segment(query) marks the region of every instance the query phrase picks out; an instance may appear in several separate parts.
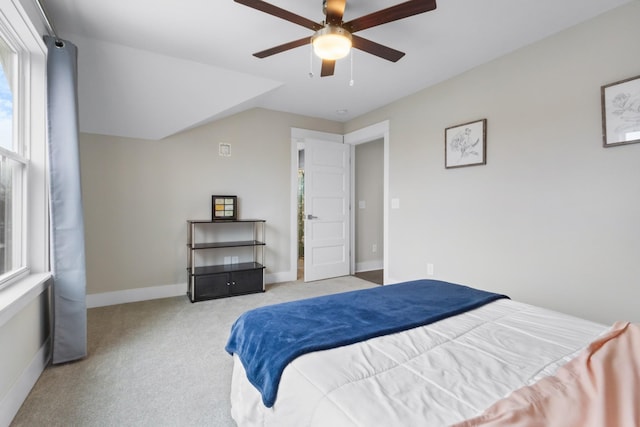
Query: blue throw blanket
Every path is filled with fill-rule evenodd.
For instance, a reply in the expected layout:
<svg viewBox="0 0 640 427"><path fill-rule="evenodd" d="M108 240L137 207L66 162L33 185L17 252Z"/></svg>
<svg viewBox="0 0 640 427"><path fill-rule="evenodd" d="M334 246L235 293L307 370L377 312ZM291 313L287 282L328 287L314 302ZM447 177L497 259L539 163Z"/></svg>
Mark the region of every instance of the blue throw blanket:
<svg viewBox="0 0 640 427"><path fill-rule="evenodd" d="M420 280L313 298L263 307L248 311L239 317L232 327L230 337L225 348L230 354L237 354L242 362L250 382L261 392L265 407L272 407L276 398L278 385L283 371L287 364L297 357L305 353L338 347L421 326L473 309L505 296L445 282L430 280Z"/></svg>

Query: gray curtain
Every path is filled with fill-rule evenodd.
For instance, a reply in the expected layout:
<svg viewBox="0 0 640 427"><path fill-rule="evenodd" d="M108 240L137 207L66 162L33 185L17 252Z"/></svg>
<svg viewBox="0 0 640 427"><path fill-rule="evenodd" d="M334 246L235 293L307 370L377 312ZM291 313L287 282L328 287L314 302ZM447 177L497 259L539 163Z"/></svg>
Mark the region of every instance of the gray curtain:
<svg viewBox="0 0 640 427"><path fill-rule="evenodd" d="M45 36L45 41L48 48L47 70L48 90L48 110L50 189L51 264L53 275L53 309L54 313L53 328L53 363L64 363L85 357L87 352L86 303L86 281L83 214L80 181L78 133L77 80L77 47L70 42Z"/></svg>

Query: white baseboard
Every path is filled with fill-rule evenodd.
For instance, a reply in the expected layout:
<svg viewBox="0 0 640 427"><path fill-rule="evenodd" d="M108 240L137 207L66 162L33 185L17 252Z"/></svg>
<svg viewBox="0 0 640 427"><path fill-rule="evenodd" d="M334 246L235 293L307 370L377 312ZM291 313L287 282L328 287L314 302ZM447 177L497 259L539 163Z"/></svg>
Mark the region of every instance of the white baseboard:
<svg viewBox="0 0 640 427"><path fill-rule="evenodd" d="M277 273L271 273L265 275L265 283L268 284L287 282L291 281L295 281L297 277L297 272L281 272Z"/></svg>
<svg viewBox="0 0 640 427"><path fill-rule="evenodd" d="M401 282L408 281L406 280L402 280L395 278L389 277L387 283L386 281L385 285L401 283Z"/></svg>
<svg viewBox="0 0 640 427"><path fill-rule="evenodd" d="M48 338L35 355L30 363L20 376L16 382L7 393L0 403L0 427L8 427L40 376L48 364L51 357L50 344L51 338Z"/></svg>
<svg viewBox="0 0 640 427"><path fill-rule="evenodd" d="M91 294L86 295L86 302L87 308L99 307L134 302L185 295L187 290L187 283L181 284L165 285L130 289L119 291Z"/></svg>
<svg viewBox="0 0 640 427"><path fill-rule="evenodd" d="M356 267L355 271L357 272L361 272L384 269L383 268L383 260L374 260L370 261L367 261L356 263Z"/></svg>
<svg viewBox="0 0 640 427"><path fill-rule="evenodd" d="M187 283L181 283L183 284L165 285L130 289L119 291L91 294L86 295L86 302L87 308L92 308L120 304L142 301L186 295L187 289ZM294 280L289 278L290 274L286 272L282 273L271 273L265 275L265 284L277 283Z"/></svg>

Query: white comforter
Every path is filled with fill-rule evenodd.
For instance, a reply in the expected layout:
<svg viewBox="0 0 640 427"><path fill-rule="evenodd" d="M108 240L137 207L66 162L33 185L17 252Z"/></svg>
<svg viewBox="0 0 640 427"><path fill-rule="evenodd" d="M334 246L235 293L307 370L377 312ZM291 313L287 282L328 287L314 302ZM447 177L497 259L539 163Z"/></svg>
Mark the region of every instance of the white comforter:
<svg viewBox="0 0 640 427"><path fill-rule="evenodd" d="M232 416L239 426L330 426L445 426L477 415L494 402L520 387L534 382L544 376L549 375L606 330L606 326L510 300L499 300L472 311L425 326L347 346L308 354L295 359L283 372L275 405L271 408L264 407L258 391L248 382L241 363L235 355L231 392Z"/></svg>

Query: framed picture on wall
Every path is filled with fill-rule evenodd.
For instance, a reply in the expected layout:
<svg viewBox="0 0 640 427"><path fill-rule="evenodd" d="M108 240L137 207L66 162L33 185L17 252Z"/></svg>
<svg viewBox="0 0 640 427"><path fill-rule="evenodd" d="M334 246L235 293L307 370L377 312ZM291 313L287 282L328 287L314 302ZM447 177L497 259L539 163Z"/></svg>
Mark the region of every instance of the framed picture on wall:
<svg viewBox="0 0 640 427"><path fill-rule="evenodd" d="M603 143L604 147L615 146L640 142L640 75L630 78L609 84L601 87L602 120L603 130Z"/></svg>
<svg viewBox="0 0 640 427"><path fill-rule="evenodd" d="M212 220L235 220L238 218L237 213L237 196L230 196L212 195Z"/></svg>
<svg viewBox="0 0 640 427"><path fill-rule="evenodd" d="M482 119L476 121L453 126L445 129L445 168L453 168L486 164L486 133L487 119Z"/></svg>

